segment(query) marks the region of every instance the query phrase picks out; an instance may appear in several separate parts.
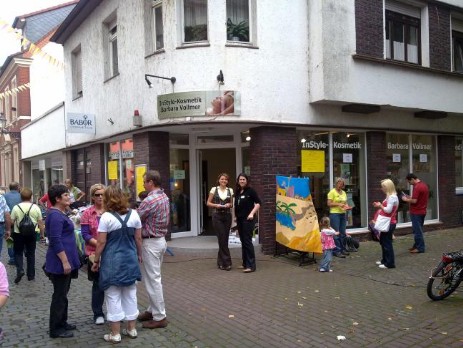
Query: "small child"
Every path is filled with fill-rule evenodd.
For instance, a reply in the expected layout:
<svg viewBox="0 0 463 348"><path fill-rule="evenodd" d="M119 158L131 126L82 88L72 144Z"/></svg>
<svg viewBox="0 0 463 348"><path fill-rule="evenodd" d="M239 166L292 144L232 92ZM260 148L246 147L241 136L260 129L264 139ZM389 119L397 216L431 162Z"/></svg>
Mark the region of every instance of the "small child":
<svg viewBox="0 0 463 348"><path fill-rule="evenodd" d="M332 272L332 268L331 270L330 267L332 259L333 251L336 247L333 236L335 235L339 235L339 232L336 232L330 225L330 221L328 217L323 217L320 222L321 238L322 243L323 255L322 259L321 259L319 271L322 272Z"/></svg>
<svg viewBox="0 0 463 348"><path fill-rule="evenodd" d="M9 295L9 287L7 273L3 263L0 262L0 308L4 306L8 299ZM1 327L0 329L0 345L2 345L3 335L3 331Z"/></svg>

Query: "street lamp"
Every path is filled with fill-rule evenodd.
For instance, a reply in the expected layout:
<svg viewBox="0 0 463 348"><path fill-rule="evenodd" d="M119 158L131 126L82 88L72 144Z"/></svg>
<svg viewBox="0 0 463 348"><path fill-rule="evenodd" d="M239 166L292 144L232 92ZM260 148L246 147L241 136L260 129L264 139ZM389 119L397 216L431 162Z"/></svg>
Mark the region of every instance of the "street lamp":
<svg viewBox="0 0 463 348"><path fill-rule="evenodd" d="M6 140L7 141L11 141L11 137L13 137L15 139L19 139L21 133L19 132L14 131L10 131L4 127L6 127L7 120L4 114L5 113L0 113L0 133L4 135Z"/></svg>

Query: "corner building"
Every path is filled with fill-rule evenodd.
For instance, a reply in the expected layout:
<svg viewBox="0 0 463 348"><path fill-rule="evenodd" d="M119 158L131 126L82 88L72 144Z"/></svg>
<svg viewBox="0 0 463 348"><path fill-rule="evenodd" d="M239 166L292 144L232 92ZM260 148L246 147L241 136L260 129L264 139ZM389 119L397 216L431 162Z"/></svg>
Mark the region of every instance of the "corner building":
<svg viewBox="0 0 463 348"><path fill-rule="evenodd" d="M208 193L220 172L230 173L232 188L238 172L248 173L263 202L259 220L260 241L264 253L273 253L275 246L275 175L310 177L313 198L319 217L327 214L326 196L337 176L345 177L349 203L355 207L348 217L348 232L363 234L374 212L370 202L384 198L379 183L384 178L392 177L399 191L410 192L405 175L412 171L429 185L431 194L426 221L426 230L460 225L463 200L459 193L463 189L462 162L463 118L463 7L459 1L377 0L284 0L280 1L234 0L95 1L81 0L51 39L64 45L66 92L66 120L85 117L93 122L89 129L79 131L68 126L64 129L66 147L61 149L66 172L87 189L96 181L119 185L135 195L140 179L136 172L144 166L160 170L166 190L172 201L171 238L210 233L210 213L205 205ZM410 233L411 229L407 205L400 205L398 233Z"/></svg>

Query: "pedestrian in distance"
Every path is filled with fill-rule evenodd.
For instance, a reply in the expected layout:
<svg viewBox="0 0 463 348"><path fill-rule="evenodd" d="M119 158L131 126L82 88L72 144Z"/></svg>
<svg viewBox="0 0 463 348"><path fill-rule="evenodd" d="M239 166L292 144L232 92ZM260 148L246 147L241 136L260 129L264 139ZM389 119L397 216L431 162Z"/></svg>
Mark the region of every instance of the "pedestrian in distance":
<svg viewBox="0 0 463 348"><path fill-rule="evenodd" d="M52 185L48 191L49 199L53 206L47 212L47 217L45 223L49 241L48 249L46 254L45 271L53 285L53 293L50 307L49 328L49 334L51 338L70 338L74 336L71 331L76 329L75 325L68 323L68 294L71 284L71 279L77 279L80 263L76 245L76 240L73 223L66 214L70 204L69 192L66 186L62 185Z"/></svg>
<svg viewBox="0 0 463 348"><path fill-rule="evenodd" d="M410 173L406 178L409 184L413 186L412 196L405 195L401 196L403 201L409 203L409 211L412 224L412 228L414 236L414 244L409 250L409 252L414 254L419 253L425 253L425 245L423 232L424 222L427 210L427 206L429 197L429 190L427 185L414 174Z"/></svg>
<svg viewBox="0 0 463 348"><path fill-rule="evenodd" d="M350 254L346 249L345 239L347 238L346 229L346 225L347 221L346 216L346 212L352 208L347 203L347 193L343 190L345 186L345 182L343 178L340 177L335 179L335 187L331 190L329 192L327 196L327 204L330 209L330 213L329 215L331 227L340 233L335 239L336 248L332 255L337 257L344 258Z"/></svg>
<svg viewBox="0 0 463 348"><path fill-rule="evenodd" d="M395 258L393 246L393 233L396 227L397 221L397 210L399 206L399 201L394 183L389 179L385 179L381 181L381 189L386 196L382 202L377 201L373 203L374 208L378 209L379 213L376 216L385 216L390 218L390 222L388 231L380 231L380 243L382 251L382 256L381 260L376 262L379 268L383 269L390 268L395 268Z"/></svg>
<svg viewBox="0 0 463 348"><path fill-rule="evenodd" d="M5 193L4 197L9 208L11 212L15 205L21 203L20 187L19 183L15 182L11 182L9 185L9 192ZM15 265L15 258L12 238L11 237L7 239L7 245L9 258L8 263L10 265ZM14 229L12 224L11 231L15 230Z"/></svg>
<svg viewBox="0 0 463 348"><path fill-rule="evenodd" d="M322 272L332 272L331 266L332 256L333 251L336 247L333 236L340 234L336 231L330 226L330 221L329 217L323 217L320 222L320 229L322 246L323 254L322 258L320 262L320 266L319 271Z"/></svg>
<svg viewBox="0 0 463 348"><path fill-rule="evenodd" d="M261 205L261 201L256 192L250 185L249 177L244 173L240 173L236 179L235 198L234 206L238 232L242 247L242 267L244 273L250 273L256 271L256 264L254 248L252 241L252 236L256 222L256 214L259 210Z"/></svg>
<svg viewBox="0 0 463 348"><path fill-rule="evenodd" d="M25 274L23 264L25 254L27 265L27 278L30 282L35 279L35 256L37 237L37 232L40 232L40 239L44 240L44 224L42 218L42 212L38 205L31 202L32 196L32 192L31 188L23 187L20 194L22 202L14 206L11 213L11 218L14 228L11 235L13 239L14 246L15 262L17 271L17 275L14 281L17 285ZM31 226L27 227L22 225L22 223L28 216Z"/></svg>
<svg viewBox="0 0 463 348"><path fill-rule="evenodd" d="M82 199L85 195L85 193L77 187L75 186L74 185L71 179L66 179L64 183L65 185L68 189L71 203L70 206L71 209L76 209L86 204L82 201Z"/></svg>
<svg viewBox="0 0 463 348"><path fill-rule="evenodd" d="M148 170L143 177L145 190L149 192L148 196L141 202L137 210L142 223L142 249L143 261L141 268L143 279L143 283L148 294L149 304L148 308L138 316L138 320L143 322L143 328L155 329L158 328L165 328L168 324L163 293L161 270L164 255L167 249L167 244L165 238L168 230L168 226L170 219L170 204L169 199L161 187L161 177L159 172L155 170Z"/></svg>
<svg viewBox="0 0 463 348"><path fill-rule="evenodd" d="M233 207L233 189L228 187L229 175L225 173L221 173L218 177L216 185L211 188L207 201L207 206L213 209L212 219L213 227L218 239L219 249L217 259L217 267L222 270L230 271L232 267L232 262L228 245L230 231L232 220L232 216L231 212Z"/></svg>
<svg viewBox="0 0 463 348"><path fill-rule="evenodd" d="M103 184L98 183L91 186L90 191L90 197L93 204L84 211L81 218L81 230L82 236L85 242L85 250L86 254L89 258L89 267L93 264L92 260L94 259L98 236L98 227L101 217L104 212L103 198L105 189ZM96 325L103 325L105 320L103 310L104 296L104 292L99 285L99 272L93 272L89 269L88 276L92 283L92 293L91 304L93 315L93 319Z"/></svg>
<svg viewBox="0 0 463 348"><path fill-rule="evenodd" d="M129 208L128 198L118 186L108 186L104 192L104 206L105 212L101 217L98 228L98 237L92 271L99 272L99 284L104 293L107 310L107 319L110 323L111 332L103 336L105 341L113 343L121 343L121 334L133 338L137 338L136 321L139 314L137 303L137 294L136 281L141 281L140 263L142 263L141 240L141 221L136 211ZM126 328L121 331L121 320L127 321Z"/></svg>

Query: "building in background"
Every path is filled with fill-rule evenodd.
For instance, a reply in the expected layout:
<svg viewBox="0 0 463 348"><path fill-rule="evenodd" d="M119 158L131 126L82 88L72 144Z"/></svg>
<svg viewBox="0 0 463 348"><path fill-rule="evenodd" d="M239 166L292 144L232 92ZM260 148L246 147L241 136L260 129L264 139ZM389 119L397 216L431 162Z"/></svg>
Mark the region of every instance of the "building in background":
<svg viewBox="0 0 463 348"><path fill-rule="evenodd" d="M66 160L65 170L86 188L99 181L119 185L134 196L142 187L142 174L147 167L160 170L172 204L171 237L180 237L211 233L210 213L205 203L209 189L220 172L228 172L232 178L242 171L248 173L263 202L259 224L260 242L266 254L275 250L275 213L276 175L309 177L314 202L319 218L327 214L326 197L336 177L343 176L352 210L348 218L348 232L365 233L373 212L371 202L382 198L379 181L391 177L400 191L411 192L404 176L412 171L429 185L431 194L426 221L427 228L449 227L461 224L462 197L457 194L462 186L463 92L462 58L463 7L454 0L431 1L423 0L327 0L263 2L252 0L97 1L81 0L52 37L52 41L63 45L66 81L64 147L55 150L64 152ZM54 117L47 115L28 127L26 131L37 134L56 125ZM411 232L408 206L400 204L398 233ZM40 151L38 137L31 147Z"/></svg>

